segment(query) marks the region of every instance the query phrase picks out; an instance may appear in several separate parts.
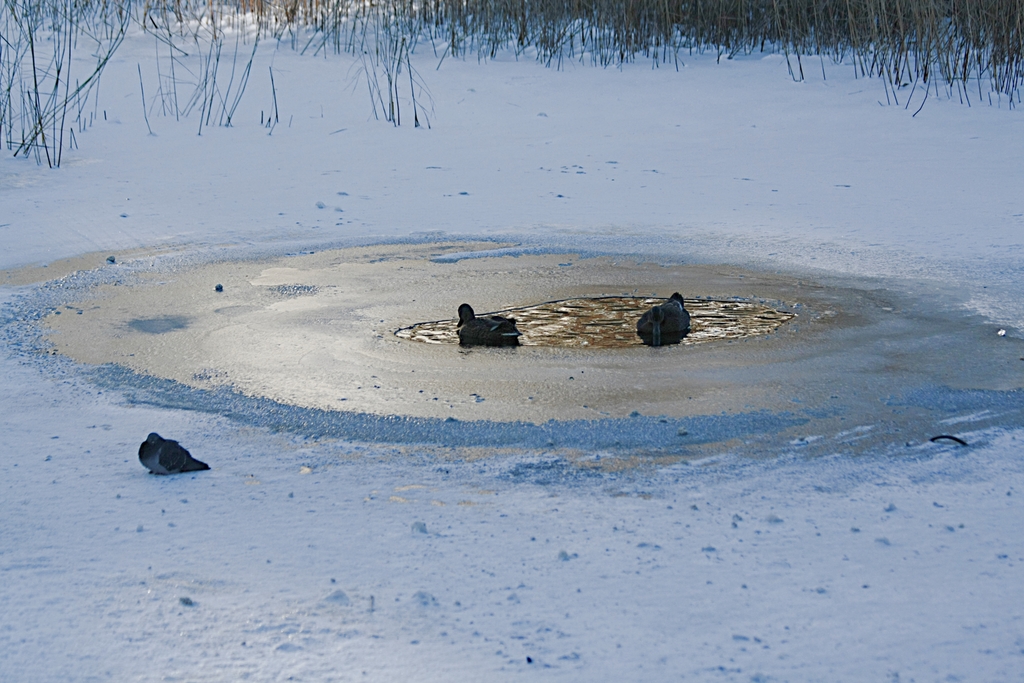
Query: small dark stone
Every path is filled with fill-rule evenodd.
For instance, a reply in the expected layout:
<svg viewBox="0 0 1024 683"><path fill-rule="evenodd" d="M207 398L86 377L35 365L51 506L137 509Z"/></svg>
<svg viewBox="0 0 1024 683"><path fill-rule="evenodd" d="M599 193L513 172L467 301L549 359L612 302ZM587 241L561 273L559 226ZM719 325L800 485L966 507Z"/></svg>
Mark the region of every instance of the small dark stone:
<svg viewBox="0 0 1024 683"><path fill-rule="evenodd" d="M528 656L527 656L526 660L528 664L534 663L532 657Z"/></svg>
<svg viewBox="0 0 1024 683"><path fill-rule="evenodd" d="M106 258L106 262L109 264L115 264L116 260L115 256L111 255Z"/></svg>
<svg viewBox="0 0 1024 683"><path fill-rule="evenodd" d="M195 604L190 597L179 597L179 601L181 605L191 607Z"/></svg>
<svg viewBox="0 0 1024 683"><path fill-rule="evenodd" d="M215 291L219 293L219 292L223 292L223 285L218 283L218 284L215 285Z"/></svg>

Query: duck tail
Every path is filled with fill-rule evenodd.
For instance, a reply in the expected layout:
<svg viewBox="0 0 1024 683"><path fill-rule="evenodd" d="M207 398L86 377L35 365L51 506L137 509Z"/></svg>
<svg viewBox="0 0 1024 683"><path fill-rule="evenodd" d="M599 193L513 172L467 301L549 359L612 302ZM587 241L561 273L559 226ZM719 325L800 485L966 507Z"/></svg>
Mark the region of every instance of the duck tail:
<svg viewBox="0 0 1024 683"><path fill-rule="evenodd" d="M206 463L197 460L193 458L189 458L185 465L181 469L182 472L202 471L211 469Z"/></svg>

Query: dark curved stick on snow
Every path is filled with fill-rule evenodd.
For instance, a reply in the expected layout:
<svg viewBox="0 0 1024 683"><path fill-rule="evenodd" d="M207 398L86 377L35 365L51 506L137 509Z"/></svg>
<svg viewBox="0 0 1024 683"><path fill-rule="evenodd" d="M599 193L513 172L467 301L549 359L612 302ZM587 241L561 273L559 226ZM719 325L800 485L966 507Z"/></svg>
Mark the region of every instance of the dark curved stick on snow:
<svg viewBox="0 0 1024 683"><path fill-rule="evenodd" d="M967 442L960 438L952 435L938 435L930 438L930 442L937 442L941 440L949 440L957 443L963 446L968 446Z"/></svg>
<svg viewBox="0 0 1024 683"><path fill-rule="evenodd" d="M463 303L458 310L459 321L457 326L460 345L465 346L518 346L521 334L516 327L516 319L493 315L477 317L469 304Z"/></svg>
<svg viewBox="0 0 1024 683"><path fill-rule="evenodd" d="M164 475L205 470L210 469L208 465L193 458L189 452L176 441L162 438L156 433L150 433L145 441L140 445L139 456L140 462L149 469L151 474Z"/></svg>

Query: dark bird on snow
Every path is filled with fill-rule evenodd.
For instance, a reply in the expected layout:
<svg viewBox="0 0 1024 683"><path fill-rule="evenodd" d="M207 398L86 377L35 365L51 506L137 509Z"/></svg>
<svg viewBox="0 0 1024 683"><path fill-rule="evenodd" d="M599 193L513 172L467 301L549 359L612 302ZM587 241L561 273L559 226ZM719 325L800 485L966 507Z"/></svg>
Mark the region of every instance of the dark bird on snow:
<svg viewBox="0 0 1024 683"><path fill-rule="evenodd" d="M637 324L637 332L644 344L655 347L672 344L677 344L690 332L690 317L685 308L683 298L677 291L663 304L654 306L642 316Z"/></svg>
<svg viewBox="0 0 1024 683"><path fill-rule="evenodd" d="M518 346L521 333L517 330L515 319L502 317L497 315L477 317L470 305L464 303L458 309L459 321L457 326L460 345L467 346Z"/></svg>
<svg viewBox="0 0 1024 683"><path fill-rule="evenodd" d="M163 475L206 470L210 469L208 465L193 458L188 451L176 441L162 438L156 433L150 433L145 441L140 445L139 452L140 462L149 469L152 474Z"/></svg>

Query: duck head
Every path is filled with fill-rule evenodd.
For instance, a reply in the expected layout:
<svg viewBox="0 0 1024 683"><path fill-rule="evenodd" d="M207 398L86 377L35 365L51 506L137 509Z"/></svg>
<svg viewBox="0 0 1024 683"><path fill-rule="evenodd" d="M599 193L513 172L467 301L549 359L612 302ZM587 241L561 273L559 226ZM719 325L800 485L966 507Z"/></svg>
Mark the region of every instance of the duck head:
<svg viewBox="0 0 1024 683"><path fill-rule="evenodd" d="M458 312L459 321L456 327L460 327L469 322L475 319L475 315L474 311L470 305L466 303L459 305Z"/></svg>

